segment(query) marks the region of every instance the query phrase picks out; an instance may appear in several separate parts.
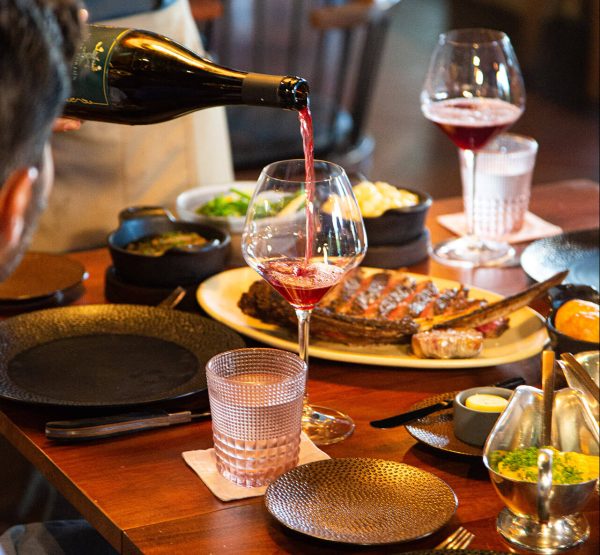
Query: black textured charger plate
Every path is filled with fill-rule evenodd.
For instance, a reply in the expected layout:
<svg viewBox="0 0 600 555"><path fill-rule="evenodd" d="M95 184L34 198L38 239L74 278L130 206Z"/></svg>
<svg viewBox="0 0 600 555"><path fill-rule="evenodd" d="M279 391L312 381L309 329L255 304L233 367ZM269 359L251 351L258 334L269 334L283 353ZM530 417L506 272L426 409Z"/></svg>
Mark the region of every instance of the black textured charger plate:
<svg viewBox="0 0 600 555"><path fill-rule="evenodd" d="M206 390L205 364L212 356L223 351L243 347L244 343L238 334L221 324L203 317L178 311L137 305L88 305L50 309L19 315L0 322L0 397L30 403L79 407L103 407L139 405L181 398Z"/></svg>
<svg viewBox="0 0 600 555"><path fill-rule="evenodd" d="M600 229L591 229L562 234L538 240L526 247L521 256L521 264L525 272L533 279L540 282L563 270L570 270L564 282L572 284L580 284L589 285L600 291L600 251L599 247L600 239Z"/></svg>

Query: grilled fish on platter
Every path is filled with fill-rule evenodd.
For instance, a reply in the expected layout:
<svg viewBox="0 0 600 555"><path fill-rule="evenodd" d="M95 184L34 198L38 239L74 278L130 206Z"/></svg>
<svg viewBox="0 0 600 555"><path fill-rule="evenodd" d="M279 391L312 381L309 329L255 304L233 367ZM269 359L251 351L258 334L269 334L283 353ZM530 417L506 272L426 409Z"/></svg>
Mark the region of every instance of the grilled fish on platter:
<svg viewBox="0 0 600 555"><path fill-rule="evenodd" d="M374 272L359 268L350 273L341 284L330 291L313 311L311 319L311 336L324 340L355 345L402 343L409 341L412 335L436 328L477 328L487 337L500 335L508 326L507 315L525 306L564 279L566 272L561 273L518 294L490 304L486 300L469 298L469 289L465 286L441 290L430 280L417 280L401 271L383 270ZM264 281L260 280L253 283L237 303L244 313L268 323L295 328L297 324L295 312L287 302Z"/></svg>

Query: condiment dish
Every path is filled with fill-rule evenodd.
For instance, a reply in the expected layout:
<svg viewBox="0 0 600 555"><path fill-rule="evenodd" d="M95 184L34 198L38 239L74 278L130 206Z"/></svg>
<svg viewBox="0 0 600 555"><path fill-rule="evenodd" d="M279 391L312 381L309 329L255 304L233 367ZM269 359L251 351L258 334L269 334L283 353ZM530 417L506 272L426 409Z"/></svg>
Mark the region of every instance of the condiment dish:
<svg viewBox="0 0 600 555"><path fill-rule="evenodd" d="M491 412L473 409L466 406L467 399L472 396L478 394L495 395L508 400L514 392L510 389L495 387L476 387L459 392L455 397L453 407L454 411L453 420L455 436L462 441L471 445L482 447L501 413L501 411L495 412Z"/></svg>

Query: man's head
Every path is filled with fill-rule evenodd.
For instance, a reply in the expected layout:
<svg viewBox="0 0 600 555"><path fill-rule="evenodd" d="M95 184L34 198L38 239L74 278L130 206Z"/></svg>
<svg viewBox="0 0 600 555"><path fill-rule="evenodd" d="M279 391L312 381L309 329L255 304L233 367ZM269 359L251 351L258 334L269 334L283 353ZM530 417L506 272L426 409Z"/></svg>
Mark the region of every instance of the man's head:
<svg viewBox="0 0 600 555"><path fill-rule="evenodd" d="M0 0L0 280L5 278L17 263L20 253L25 249L39 213L42 209L52 181L53 171L47 145L55 118L61 111L63 103L68 94L70 80L68 71L80 30L78 0Z"/></svg>

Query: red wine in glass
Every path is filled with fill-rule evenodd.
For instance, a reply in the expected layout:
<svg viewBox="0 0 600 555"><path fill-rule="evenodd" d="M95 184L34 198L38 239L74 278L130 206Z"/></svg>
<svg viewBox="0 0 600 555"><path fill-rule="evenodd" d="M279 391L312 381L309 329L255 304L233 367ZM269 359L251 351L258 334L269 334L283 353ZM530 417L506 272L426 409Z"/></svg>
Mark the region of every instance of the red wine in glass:
<svg viewBox="0 0 600 555"><path fill-rule="evenodd" d="M312 310L327 292L340 281L345 271L335 265L320 263L306 263L305 258L282 258L267 261L261 264L257 268L261 276L295 308L305 310Z"/></svg>
<svg viewBox="0 0 600 555"><path fill-rule="evenodd" d="M298 113L305 156L303 160L287 160L269 164L261 173L248 212L242 240L242 250L245 260L279 293L287 300L294 309L298 320L298 352L308 366L309 322L312 310L328 291L339 282L348 271L358 265L364 256L367 245L364 226L351 184L343 168L326 161L314 161L314 139L311 113L308 104ZM306 394L302 418L303 430L316 444L332 444L349 436L354 429L354 421L347 415L337 410L310 404ZM274 216L264 218L265 206L291 198L303 198L305 206L304 217L288 207L295 206L294 199ZM331 220L335 225L326 224Z"/></svg>
<svg viewBox="0 0 600 555"><path fill-rule="evenodd" d="M363 221L349 179L342 168L333 163L319 160L314 163L316 180L309 184L317 190L309 206L316 225L307 228L305 215L297 202L292 205L293 200L275 215L264 216L265 207L272 205L280 206L285 199L306 199L309 185L305 180L305 160L296 159L274 162L263 169L250 205L242 238L242 251L246 262L260 274L270 286L284 297L295 311L298 322L298 353L308 365L309 323L312 310L328 291L340 281L347 272L358 265L364 256L367 245ZM306 396L302 420L304 432L317 444L329 444L340 441L352 433L355 424L348 415L330 408L311 404ZM307 259L307 233L310 229L312 253Z"/></svg>
<svg viewBox="0 0 600 555"><path fill-rule="evenodd" d="M477 98L457 98L434 102L423 107L424 115L442 129L458 148L475 151L480 149L488 143L491 139L514 123L521 114L520 108L501 99L475 97Z"/></svg>
<svg viewBox="0 0 600 555"><path fill-rule="evenodd" d="M434 245L431 250L432 257L444 264L468 268L486 266L514 265L515 250L509 244L499 240L493 241L478 237L473 226L473 210L477 187L476 171L478 152L519 118L525 108L525 88L517 58L509 38L505 33L493 29L479 28L461 28L442 33L432 54L420 97L423 115L436 124L454 143L459 149L463 173L463 196L468 212L466 216L467 230L464 236L446 240Z"/></svg>

